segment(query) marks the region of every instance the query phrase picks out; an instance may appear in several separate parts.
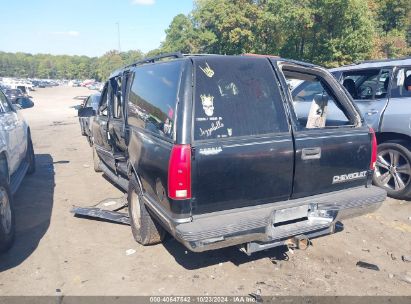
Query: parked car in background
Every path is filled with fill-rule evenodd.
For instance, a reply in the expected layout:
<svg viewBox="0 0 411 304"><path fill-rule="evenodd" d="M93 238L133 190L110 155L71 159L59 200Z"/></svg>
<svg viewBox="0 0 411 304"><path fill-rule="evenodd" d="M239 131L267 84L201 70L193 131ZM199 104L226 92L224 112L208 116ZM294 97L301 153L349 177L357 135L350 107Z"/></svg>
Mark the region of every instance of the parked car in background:
<svg viewBox="0 0 411 304"><path fill-rule="evenodd" d="M22 92L23 96L28 97L29 97L30 88L28 86L24 85L16 85L16 87L15 85L16 89L18 89ZM32 89L32 86L31 87Z"/></svg>
<svg viewBox="0 0 411 304"><path fill-rule="evenodd" d="M81 83L79 80L71 80L68 82L68 86L75 87L79 87Z"/></svg>
<svg viewBox="0 0 411 304"><path fill-rule="evenodd" d="M376 210L386 198L386 191L371 185L377 149L374 132L367 125L345 90L327 70L313 65L265 56L221 56L215 55L185 56L177 53L146 59L114 72L103 89L96 117L92 122L93 149L96 171L101 170L128 193L128 208L132 231L136 241L144 245L151 245L162 241L166 230L189 249L196 252L236 245L240 245L247 254L285 244L308 244L310 239L334 232L336 221ZM320 88L312 97L307 111L295 111L301 98L289 90L288 84L309 81ZM79 110L79 117L89 117L95 113L89 106Z"/></svg>
<svg viewBox="0 0 411 304"><path fill-rule="evenodd" d="M1 90L0 93L0 252L6 251L13 243L15 232L15 218L13 202L13 194L17 191L22 180L26 174L32 174L35 170L35 157L31 137L30 129L17 107L13 106Z"/></svg>
<svg viewBox="0 0 411 304"><path fill-rule="evenodd" d="M378 155L374 179L375 184L385 189L391 197L402 199L411 199L411 57L403 59L391 60L369 61L330 70L342 84L352 97L368 123L376 132L378 144Z"/></svg>
<svg viewBox="0 0 411 304"><path fill-rule="evenodd" d="M95 93L97 94L90 95L85 101L82 106L82 108L88 108L88 109L92 115L85 117L80 117L79 115L79 121L82 135L87 137L88 142L92 147L92 135L90 129L92 120L94 119L95 114L97 111L99 105L101 94L99 93Z"/></svg>
<svg viewBox="0 0 411 304"><path fill-rule="evenodd" d="M20 89L6 89L4 93L7 97L10 102L14 104L18 98L21 98L26 97Z"/></svg>
<svg viewBox="0 0 411 304"><path fill-rule="evenodd" d="M88 89L92 90L101 91L103 86L101 83L97 82L94 83L89 85L88 88Z"/></svg>

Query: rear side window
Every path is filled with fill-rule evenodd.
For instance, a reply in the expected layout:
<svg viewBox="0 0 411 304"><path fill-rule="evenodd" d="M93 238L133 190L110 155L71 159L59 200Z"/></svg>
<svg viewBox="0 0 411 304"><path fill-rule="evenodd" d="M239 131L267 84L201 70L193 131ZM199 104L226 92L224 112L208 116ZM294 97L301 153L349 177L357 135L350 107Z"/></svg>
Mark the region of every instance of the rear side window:
<svg viewBox="0 0 411 304"><path fill-rule="evenodd" d="M99 109L98 111L100 115L107 116L108 114L108 109L107 111L108 105L108 104L109 86L109 85L110 84L106 83L105 87L104 87L100 102Z"/></svg>
<svg viewBox="0 0 411 304"><path fill-rule="evenodd" d="M245 136L284 132L288 130L287 123L281 99L272 68L267 59L259 58L227 57L200 58L195 61L196 77L196 82L194 108L194 140L201 140Z"/></svg>
<svg viewBox="0 0 411 304"><path fill-rule="evenodd" d="M174 61L147 65L136 68L129 95L129 116L128 120L130 124L147 130L164 137L172 138L174 125L174 116L182 69L183 61Z"/></svg>
<svg viewBox="0 0 411 304"><path fill-rule="evenodd" d="M400 68L396 74L396 75L393 81L391 93L391 97L396 98L407 97L411 97L411 67L407 67L405 68Z"/></svg>

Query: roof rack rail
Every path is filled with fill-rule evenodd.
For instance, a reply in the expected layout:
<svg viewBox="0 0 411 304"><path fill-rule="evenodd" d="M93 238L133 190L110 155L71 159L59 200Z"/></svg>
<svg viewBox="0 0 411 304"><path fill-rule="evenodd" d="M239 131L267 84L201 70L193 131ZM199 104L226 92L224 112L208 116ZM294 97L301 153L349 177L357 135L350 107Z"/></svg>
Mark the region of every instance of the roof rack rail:
<svg viewBox="0 0 411 304"><path fill-rule="evenodd" d="M226 55L216 54L200 53L186 53L182 55L185 57L194 57L209 56L224 56Z"/></svg>
<svg viewBox="0 0 411 304"><path fill-rule="evenodd" d="M162 59L171 58L182 58L184 57L181 52L176 52L172 53L168 53L152 57L146 58L143 59L135 62L125 67L126 68L135 66L146 63L153 63Z"/></svg>
<svg viewBox="0 0 411 304"><path fill-rule="evenodd" d="M356 65L367 63L372 63L387 62L398 61L411 59L411 56L405 56L407 57L391 58L380 59L372 60L362 60L354 62L353 64Z"/></svg>
<svg viewBox="0 0 411 304"><path fill-rule="evenodd" d="M168 53L152 57L144 58L126 66L124 66L116 70L110 74L109 78L111 78L120 75L123 71L136 66L147 63L153 63L162 59L169 58L184 58L184 57L181 52L177 52L173 53Z"/></svg>

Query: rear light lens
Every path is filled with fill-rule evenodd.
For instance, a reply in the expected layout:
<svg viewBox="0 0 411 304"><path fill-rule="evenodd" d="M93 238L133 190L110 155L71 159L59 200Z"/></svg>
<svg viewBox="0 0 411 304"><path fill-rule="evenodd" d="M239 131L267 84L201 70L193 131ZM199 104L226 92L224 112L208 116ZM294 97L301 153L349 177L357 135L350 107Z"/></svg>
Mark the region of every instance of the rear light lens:
<svg viewBox="0 0 411 304"><path fill-rule="evenodd" d="M168 195L170 199L178 200L189 199L191 198L191 149L190 145L174 145L172 149L169 162L168 181Z"/></svg>
<svg viewBox="0 0 411 304"><path fill-rule="evenodd" d="M372 139L372 147L371 158L370 169L373 170L375 169L375 167L377 159L377 142L375 132L371 127L370 130L370 131Z"/></svg>

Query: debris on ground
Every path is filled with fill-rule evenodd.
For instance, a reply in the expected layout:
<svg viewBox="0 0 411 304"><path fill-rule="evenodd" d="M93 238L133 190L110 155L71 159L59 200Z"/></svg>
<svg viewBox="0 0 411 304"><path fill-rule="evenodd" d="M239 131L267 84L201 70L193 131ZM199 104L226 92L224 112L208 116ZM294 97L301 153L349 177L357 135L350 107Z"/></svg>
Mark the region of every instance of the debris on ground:
<svg viewBox="0 0 411 304"><path fill-rule="evenodd" d="M393 252L387 252L387 255L389 255L392 261L393 259L393 261L397 260L397 258L394 254Z"/></svg>
<svg viewBox="0 0 411 304"><path fill-rule="evenodd" d="M262 297L261 296L261 289L256 289L258 290L254 293L250 293L249 296L253 298L254 300L255 298L255 302L258 303L262 303L263 301Z"/></svg>
<svg viewBox="0 0 411 304"><path fill-rule="evenodd" d="M377 265L361 261L358 261L356 264L357 267L359 267L367 269L376 271L380 271L379 267Z"/></svg>
<svg viewBox="0 0 411 304"><path fill-rule="evenodd" d="M126 249L126 256L132 255L132 254L136 253L136 250L132 249L128 249L127 251Z"/></svg>
<svg viewBox="0 0 411 304"><path fill-rule="evenodd" d="M77 216L81 217L102 219L108 221L123 224L130 225L130 220L127 212L119 212L127 206L127 198L128 197L124 196L119 198L109 198L101 201L93 206L89 207L81 207L73 206L70 212L75 214Z"/></svg>
<svg viewBox="0 0 411 304"><path fill-rule="evenodd" d="M409 254L408 256L404 255L402 257L402 261L407 262L411 262L411 257Z"/></svg>
<svg viewBox="0 0 411 304"><path fill-rule="evenodd" d="M398 279L409 284L411 284L411 273L409 272L404 272L406 273L402 273L396 276Z"/></svg>

